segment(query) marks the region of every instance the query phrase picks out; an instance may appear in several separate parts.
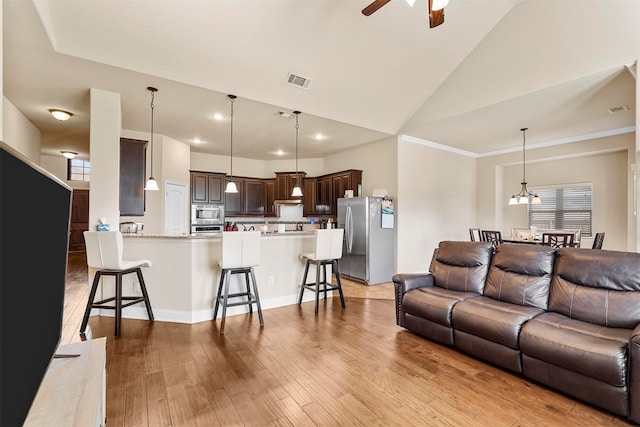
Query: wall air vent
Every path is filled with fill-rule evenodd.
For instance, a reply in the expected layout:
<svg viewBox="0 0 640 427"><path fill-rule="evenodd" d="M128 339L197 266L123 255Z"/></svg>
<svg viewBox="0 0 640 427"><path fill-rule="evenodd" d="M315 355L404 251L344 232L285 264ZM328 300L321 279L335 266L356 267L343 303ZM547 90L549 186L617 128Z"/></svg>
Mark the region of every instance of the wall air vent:
<svg viewBox="0 0 640 427"><path fill-rule="evenodd" d="M291 73L290 72L287 78L286 83L293 86L305 89L309 89L311 83L311 79L304 77Z"/></svg>
<svg viewBox="0 0 640 427"><path fill-rule="evenodd" d="M611 114L620 112L624 111L628 111L630 109L625 105L622 106L610 108L608 110Z"/></svg>

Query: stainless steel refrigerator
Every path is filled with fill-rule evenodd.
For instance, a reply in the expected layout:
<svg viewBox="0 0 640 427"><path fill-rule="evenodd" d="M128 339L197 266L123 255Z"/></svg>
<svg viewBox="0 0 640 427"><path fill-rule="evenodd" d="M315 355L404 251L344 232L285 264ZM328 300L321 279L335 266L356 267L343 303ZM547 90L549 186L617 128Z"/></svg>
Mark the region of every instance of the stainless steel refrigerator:
<svg viewBox="0 0 640 427"><path fill-rule="evenodd" d="M395 215L393 203L393 199L384 197L360 197L356 198L338 198L338 228L344 228L343 254L338 263L340 274L369 285L390 282L395 271Z"/></svg>

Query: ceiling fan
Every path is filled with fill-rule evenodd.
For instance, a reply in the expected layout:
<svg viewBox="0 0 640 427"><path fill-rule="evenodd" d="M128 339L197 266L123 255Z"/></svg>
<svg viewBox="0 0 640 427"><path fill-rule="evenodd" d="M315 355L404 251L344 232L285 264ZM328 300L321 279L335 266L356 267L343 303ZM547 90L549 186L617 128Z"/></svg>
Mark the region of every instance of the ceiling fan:
<svg viewBox="0 0 640 427"><path fill-rule="evenodd" d="M444 7L448 4L449 0L427 0L429 9L429 23L431 29L444 23ZM375 0L361 11L365 16L369 16L375 12L391 0ZM410 6L412 7L416 0L407 0Z"/></svg>

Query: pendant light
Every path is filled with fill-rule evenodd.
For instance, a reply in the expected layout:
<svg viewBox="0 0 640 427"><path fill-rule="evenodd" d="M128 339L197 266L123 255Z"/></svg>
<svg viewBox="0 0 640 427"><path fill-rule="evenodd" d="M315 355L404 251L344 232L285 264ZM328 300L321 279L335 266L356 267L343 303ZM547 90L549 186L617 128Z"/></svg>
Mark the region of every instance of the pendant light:
<svg viewBox="0 0 640 427"><path fill-rule="evenodd" d="M296 183L297 185L293 188L291 196L294 197L302 197L303 195L300 185L300 177L298 173L298 134L299 124L298 120L300 111L294 111L296 122L295 126L296 134L296 166L295 170L296 174Z"/></svg>
<svg viewBox="0 0 640 427"><path fill-rule="evenodd" d="M528 128L523 128L519 130L521 130L523 134L523 151L522 155L523 161L523 176L521 184L521 189L519 193L513 195L509 200L509 205L528 204L530 196L532 198L531 203L534 204L541 204L541 200L537 194L532 193L527 189L527 185L525 171L525 146L526 140L525 133Z"/></svg>
<svg viewBox="0 0 640 427"><path fill-rule="evenodd" d="M233 95L228 95L229 100L231 105L230 114L230 177L225 189L225 193L238 193L236 184L232 181L233 177L233 128L234 102L237 96Z"/></svg>
<svg viewBox="0 0 640 427"><path fill-rule="evenodd" d="M154 103L155 93L159 89L152 87L147 87L147 90L151 92L151 118L150 141L151 161L150 176L143 190L155 191L159 190L158 184L153 176L153 156L154 146L153 142L154 132L153 126L154 122Z"/></svg>

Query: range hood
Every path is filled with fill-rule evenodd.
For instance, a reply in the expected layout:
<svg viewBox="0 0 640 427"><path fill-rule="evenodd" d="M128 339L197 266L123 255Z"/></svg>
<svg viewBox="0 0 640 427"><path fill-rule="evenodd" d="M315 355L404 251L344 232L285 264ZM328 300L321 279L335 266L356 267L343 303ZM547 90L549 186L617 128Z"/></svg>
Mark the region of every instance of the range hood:
<svg viewBox="0 0 640 427"><path fill-rule="evenodd" d="M298 205L302 204L302 199L278 199L274 201L274 205Z"/></svg>

